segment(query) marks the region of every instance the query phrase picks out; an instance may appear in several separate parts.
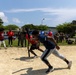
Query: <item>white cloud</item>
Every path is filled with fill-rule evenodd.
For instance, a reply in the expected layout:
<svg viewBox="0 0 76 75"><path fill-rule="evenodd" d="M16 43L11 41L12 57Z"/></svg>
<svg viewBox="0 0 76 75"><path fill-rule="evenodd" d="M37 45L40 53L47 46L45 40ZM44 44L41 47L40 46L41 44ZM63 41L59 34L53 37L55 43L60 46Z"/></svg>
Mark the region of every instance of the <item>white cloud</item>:
<svg viewBox="0 0 76 75"><path fill-rule="evenodd" d="M14 13L25 12L35 12L36 11L45 13L44 14L44 16L47 16L45 17L47 22L48 19L48 21L51 20L50 24L51 22L55 22L52 24L56 24L54 25L58 24L71 21L75 19L76 19L76 8L34 8L30 9L13 9L6 12ZM49 17L48 18L48 16L49 16ZM46 19L46 17L47 17L47 18Z"/></svg>
<svg viewBox="0 0 76 75"><path fill-rule="evenodd" d="M17 23L21 23L21 21L17 18L13 18L13 22Z"/></svg>
<svg viewBox="0 0 76 75"><path fill-rule="evenodd" d="M64 8L66 9L61 8L63 9L51 9L49 8L42 11L46 12L45 15L48 16L48 15L51 16L50 19L51 17L50 22L51 20L50 24L52 21L54 26L55 25L61 24L65 22L71 22L72 20L76 20L76 9ZM49 20L49 18L46 19Z"/></svg>
<svg viewBox="0 0 76 75"><path fill-rule="evenodd" d="M2 22L8 23L8 19L3 12L0 12L0 18L4 21Z"/></svg>
<svg viewBox="0 0 76 75"><path fill-rule="evenodd" d="M41 10L38 8L36 9L12 9L8 11L4 11L10 13L14 13L25 12L29 12Z"/></svg>

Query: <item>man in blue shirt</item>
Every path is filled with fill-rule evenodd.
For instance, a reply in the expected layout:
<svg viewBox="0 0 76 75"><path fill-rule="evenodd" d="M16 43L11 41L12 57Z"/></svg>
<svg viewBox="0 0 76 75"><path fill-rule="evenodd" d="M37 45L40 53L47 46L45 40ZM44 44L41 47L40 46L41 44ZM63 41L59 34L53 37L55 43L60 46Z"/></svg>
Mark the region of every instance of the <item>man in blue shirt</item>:
<svg viewBox="0 0 76 75"><path fill-rule="evenodd" d="M60 52L56 51L60 49L60 48L52 37L40 34L39 35L39 31L38 30L34 30L32 33L33 37L37 40L38 40L44 45L46 49L43 53L41 57L42 61L48 66L48 68L46 72L47 73L52 72L54 69L52 65L48 62L47 57L52 53L56 56L60 58L65 61L68 65L69 70L70 69L72 64L72 61L69 61L62 55L58 53Z"/></svg>

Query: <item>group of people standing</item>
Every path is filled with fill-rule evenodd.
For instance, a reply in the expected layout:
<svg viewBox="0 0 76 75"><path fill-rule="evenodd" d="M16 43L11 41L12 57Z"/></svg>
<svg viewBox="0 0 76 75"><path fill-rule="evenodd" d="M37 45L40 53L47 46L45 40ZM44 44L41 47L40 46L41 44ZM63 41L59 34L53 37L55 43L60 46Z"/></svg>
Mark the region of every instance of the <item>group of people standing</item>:
<svg viewBox="0 0 76 75"><path fill-rule="evenodd" d="M5 41L5 37L4 28L1 28L0 31L0 48L3 43L5 49L7 49ZM12 40L13 40L14 33L10 28L8 32L7 31L8 41L8 45L11 46L12 46L13 42Z"/></svg>
<svg viewBox="0 0 76 75"><path fill-rule="evenodd" d="M8 39L8 46L11 47L13 46L13 40L17 38L18 38L18 44L17 45L22 47L26 47L26 40L25 35L26 37L26 31L24 30L21 31L20 28L16 35L14 32L14 30L13 32L10 28L6 33L5 35L4 28L1 28L0 31L0 48L3 43L5 50L6 48L5 38L6 39Z"/></svg>

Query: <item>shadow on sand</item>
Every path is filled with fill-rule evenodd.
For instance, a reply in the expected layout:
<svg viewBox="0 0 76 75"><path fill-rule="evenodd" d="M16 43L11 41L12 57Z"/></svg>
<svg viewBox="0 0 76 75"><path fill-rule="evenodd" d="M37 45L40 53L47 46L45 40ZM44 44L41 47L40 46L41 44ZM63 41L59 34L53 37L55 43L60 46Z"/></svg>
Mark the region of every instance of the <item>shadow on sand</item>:
<svg viewBox="0 0 76 75"><path fill-rule="evenodd" d="M35 57L21 57L19 58L14 59L16 60L25 61L30 62L31 61L32 62L34 58Z"/></svg>
<svg viewBox="0 0 76 75"><path fill-rule="evenodd" d="M11 74L14 74L21 71L26 70L26 73L24 74L19 74L22 75L46 75L45 71L48 69L45 69L33 70L33 68L24 68L26 69L22 69L14 72ZM57 70L63 70L68 68L55 68L53 72Z"/></svg>

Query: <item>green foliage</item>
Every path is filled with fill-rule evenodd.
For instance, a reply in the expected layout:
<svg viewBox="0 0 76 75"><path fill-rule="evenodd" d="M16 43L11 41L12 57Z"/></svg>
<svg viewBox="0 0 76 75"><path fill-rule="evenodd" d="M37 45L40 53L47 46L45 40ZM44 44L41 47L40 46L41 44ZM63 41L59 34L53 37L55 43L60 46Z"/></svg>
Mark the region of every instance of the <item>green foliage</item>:
<svg viewBox="0 0 76 75"><path fill-rule="evenodd" d="M4 23L2 19L0 17L0 25L2 25Z"/></svg>
<svg viewBox="0 0 76 75"><path fill-rule="evenodd" d="M26 25L22 26L22 29L28 28L32 30L33 29L36 27L32 24L24 24Z"/></svg>
<svg viewBox="0 0 76 75"><path fill-rule="evenodd" d="M3 23L3 21L0 17L0 29L3 28L4 28Z"/></svg>
<svg viewBox="0 0 76 75"><path fill-rule="evenodd" d="M61 24L56 27L58 31L58 32L62 32L66 33L75 32L76 29L76 25L75 25L71 23L65 23Z"/></svg>
<svg viewBox="0 0 76 75"><path fill-rule="evenodd" d="M35 29L42 30L47 30L48 28L48 26L44 25L35 25L31 24L27 24L21 27L24 28L22 29L29 28L31 30Z"/></svg>
<svg viewBox="0 0 76 75"><path fill-rule="evenodd" d="M62 43L58 43L59 46L69 46L70 45L71 46L76 45L75 43L71 44L71 45L66 43L65 39ZM13 40L13 47L18 47L18 39L14 39L16 40ZM9 44L8 46L8 40L5 40L6 45L8 48ZM28 42L26 40L26 46ZM42 43L39 44L42 46Z"/></svg>
<svg viewBox="0 0 76 75"><path fill-rule="evenodd" d="M2 25L0 25L0 29L3 28L5 27Z"/></svg>
<svg viewBox="0 0 76 75"><path fill-rule="evenodd" d="M48 26L44 25L39 25L38 28L40 30L47 30L48 28Z"/></svg>
<svg viewBox="0 0 76 75"><path fill-rule="evenodd" d="M5 25L5 30L9 30L10 29L15 30L20 27L16 26L18 25L11 24L6 26Z"/></svg>

